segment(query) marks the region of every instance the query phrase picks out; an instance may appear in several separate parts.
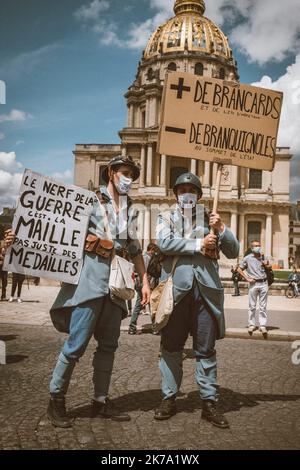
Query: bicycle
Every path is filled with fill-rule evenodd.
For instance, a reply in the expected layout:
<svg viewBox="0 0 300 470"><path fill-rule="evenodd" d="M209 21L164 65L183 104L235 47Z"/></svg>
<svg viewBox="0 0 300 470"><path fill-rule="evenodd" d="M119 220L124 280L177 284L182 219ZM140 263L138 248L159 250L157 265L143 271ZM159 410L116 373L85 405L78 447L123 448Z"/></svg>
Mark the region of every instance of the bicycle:
<svg viewBox="0 0 300 470"><path fill-rule="evenodd" d="M298 292L296 291L295 286L291 283L290 283L287 289L285 294L287 298L291 299L292 298L297 298L299 295L299 289Z"/></svg>

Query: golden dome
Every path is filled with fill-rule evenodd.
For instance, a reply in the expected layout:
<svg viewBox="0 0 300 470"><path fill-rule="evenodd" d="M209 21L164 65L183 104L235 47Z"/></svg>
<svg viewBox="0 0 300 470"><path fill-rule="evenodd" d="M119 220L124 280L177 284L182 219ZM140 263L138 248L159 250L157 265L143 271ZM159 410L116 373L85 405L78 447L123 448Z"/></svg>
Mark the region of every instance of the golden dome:
<svg viewBox="0 0 300 470"><path fill-rule="evenodd" d="M176 16L170 19L156 30L151 37L145 50L144 57L145 60L154 58L161 54L167 54L177 52L197 52L221 57L226 60L233 61L232 54L227 38L221 30L210 20L203 16L205 9L205 4L204 0L176 0L174 7L174 11Z"/></svg>

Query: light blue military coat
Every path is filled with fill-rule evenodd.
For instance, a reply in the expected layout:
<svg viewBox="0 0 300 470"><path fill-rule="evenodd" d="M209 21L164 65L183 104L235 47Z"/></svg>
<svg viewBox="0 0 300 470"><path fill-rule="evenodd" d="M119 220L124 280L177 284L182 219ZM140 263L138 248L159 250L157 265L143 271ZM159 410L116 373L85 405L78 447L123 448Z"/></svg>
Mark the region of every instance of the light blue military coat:
<svg viewBox="0 0 300 470"><path fill-rule="evenodd" d="M85 252L83 266L78 285L63 283L58 295L50 311L51 318L55 328L59 331L68 333L71 309L90 300L103 297L109 294L109 282L111 259L106 259L96 254ZM88 232L103 238L109 238L111 234L114 241L114 247L116 251L126 247L129 253L132 258L142 253L141 247L135 236L136 230L136 214L130 213L131 201L127 197L127 203L124 209L123 218L128 224L118 224L118 222L112 199L108 192L106 187L100 187L107 213L109 223L110 235L105 228L103 213L103 209L97 200L95 202L89 223ZM125 314L127 311L126 302L116 297L112 297L113 302L120 306Z"/></svg>
<svg viewBox="0 0 300 470"><path fill-rule="evenodd" d="M170 214L170 222L163 216L159 214L157 226L157 245L165 256L162 271L161 280L165 280L170 274L172 267L174 257L179 256L179 260L176 266L173 279L173 292L175 305L177 305L191 289L195 280L199 287L200 293L216 319L218 327L218 339L222 339L225 335L224 300L224 290L221 283L219 275L219 267L218 262L207 257L200 253L199 244L199 240L209 234L208 220L206 216L203 226L196 226L191 232L188 239L182 237L183 233L184 219L179 207ZM233 234L230 229L226 228L224 232L219 239L219 245L220 249L228 259L234 259L238 257L239 253L239 242Z"/></svg>

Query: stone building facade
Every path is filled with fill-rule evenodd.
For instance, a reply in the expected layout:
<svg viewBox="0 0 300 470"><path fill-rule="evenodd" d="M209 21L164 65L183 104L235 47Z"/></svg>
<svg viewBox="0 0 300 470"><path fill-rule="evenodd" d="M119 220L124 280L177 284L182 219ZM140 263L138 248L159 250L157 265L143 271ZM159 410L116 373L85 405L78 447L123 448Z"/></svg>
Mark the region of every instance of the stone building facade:
<svg viewBox="0 0 300 470"><path fill-rule="evenodd" d="M142 171L139 181L134 185L132 196L135 202L144 206L140 213L139 226L141 236L145 247L150 240L155 240L155 227L157 212L152 207L174 202L172 187L177 177L183 172L190 171L200 177L204 190L203 202L211 208L215 189L216 164L189 159L160 155L157 151L157 146L163 85L167 73L178 71L228 80L239 80L238 69L226 36L213 22L204 16L205 4L203 0L176 0L174 7L175 16L157 29L150 38L138 67L136 78L125 95L128 111L127 125L119 133L121 140L121 145L77 145L74 152L75 158L75 184L92 189L101 183L101 169L111 157L120 153L130 155L141 163ZM244 254L252 238L261 239L265 254L284 267L288 267L289 245L289 219L290 201L289 186L291 156L288 148L278 148L274 172L268 172L228 166L224 167L220 197L219 211L226 224L237 234L241 244L240 257Z"/></svg>

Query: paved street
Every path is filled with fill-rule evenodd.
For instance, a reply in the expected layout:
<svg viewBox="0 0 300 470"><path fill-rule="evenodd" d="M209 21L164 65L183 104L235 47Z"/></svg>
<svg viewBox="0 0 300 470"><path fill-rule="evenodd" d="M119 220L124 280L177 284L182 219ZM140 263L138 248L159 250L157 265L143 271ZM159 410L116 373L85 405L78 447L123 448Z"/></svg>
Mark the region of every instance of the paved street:
<svg viewBox="0 0 300 470"><path fill-rule="evenodd" d="M219 379L222 397L221 406L231 424L231 430L218 430L200 419L200 402L194 381L194 361L188 357L184 363L184 380L179 403L179 412L171 421L159 423L153 420L153 410L160 401L160 378L157 368L157 358L159 346L159 337L145 334L132 337L122 332L112 381L111 394L122 408L130 412L133 421L126 423L115 423L89 417L89 404L92 393L91 364L94 344L90 344L87 353L76 368L70 390L68 403L72 413L77 418L73 430L53 429L47 420L45 413L48 397L47 387L51 370L64 337L48 327L1 325L1 339L7 343L7 365L0 366L1 403L0 408L0 448L5 449L295 449L300 449L300 394L299 367L291 363L291 343L267 342L226 339L218 344L219 367Z"/></svg>
<svg viewBox="0 0 300 470"><path fill-rule="evenodd" d="M187 345L182 392L178 401L179 412L171 421L158 423L153 420L153 411L160 401L160 377L157 365L159 346L159 337L148 334L129 336L124 330L121 336L111 387L111 395L123 409L129 411L133 421L126 423L117 423L90 418L89 404L92 395L91 366L94 343L90 344L86 354L75 370L68 398L68 406L76 420L73 430L54 429L48 422L45 412L48 400L48 381L64 336L56 332L49 322L48 309L57 291L56 287L31 287L29 291L24 289L24 304L0 302L0 340L5 342L7 350L7 365L0 365L0 449L219 449L300 449L300 367L292 364L292 344L288 342L259 341L228 339L218 342L219 380L221 387L221 406L231 424L231 430L220 430L201 420L201 404L194 379L194 361L189 350L191 343ZM299 331L299 300L278 299L272 303L272 324L284 328L288 322L293 331ZM228 326L245 326L245 311L242 307L248 298L234 298L226 296ZM149 316L145 315L140 318L141 323L149 323Z"/></svg>
<svg viewBox="0 0 300 470"><path fill-rule="evenodd" d="M28 287L24 285L22 296L24 303L20 304L16 302L11 303L5 302L0 303L0 324L26 324L40 326L52 326L49 314L49 310L60 288L51 286L41 286L37 287L33 286ZM300 298L296 299L287 299L283 297L270 296L268 300L269 321L268 322L271 328L294 332L300 332ZM246 295L239 297L233 297L230 295L225 295L225 308L226 324L227 328L244 328L247 324L247 318L248 298ZM139 320L139 325L149 324L150 320L149 315L142 315ZM129 322L129 318L122 323L125 329Z"/></svg>

